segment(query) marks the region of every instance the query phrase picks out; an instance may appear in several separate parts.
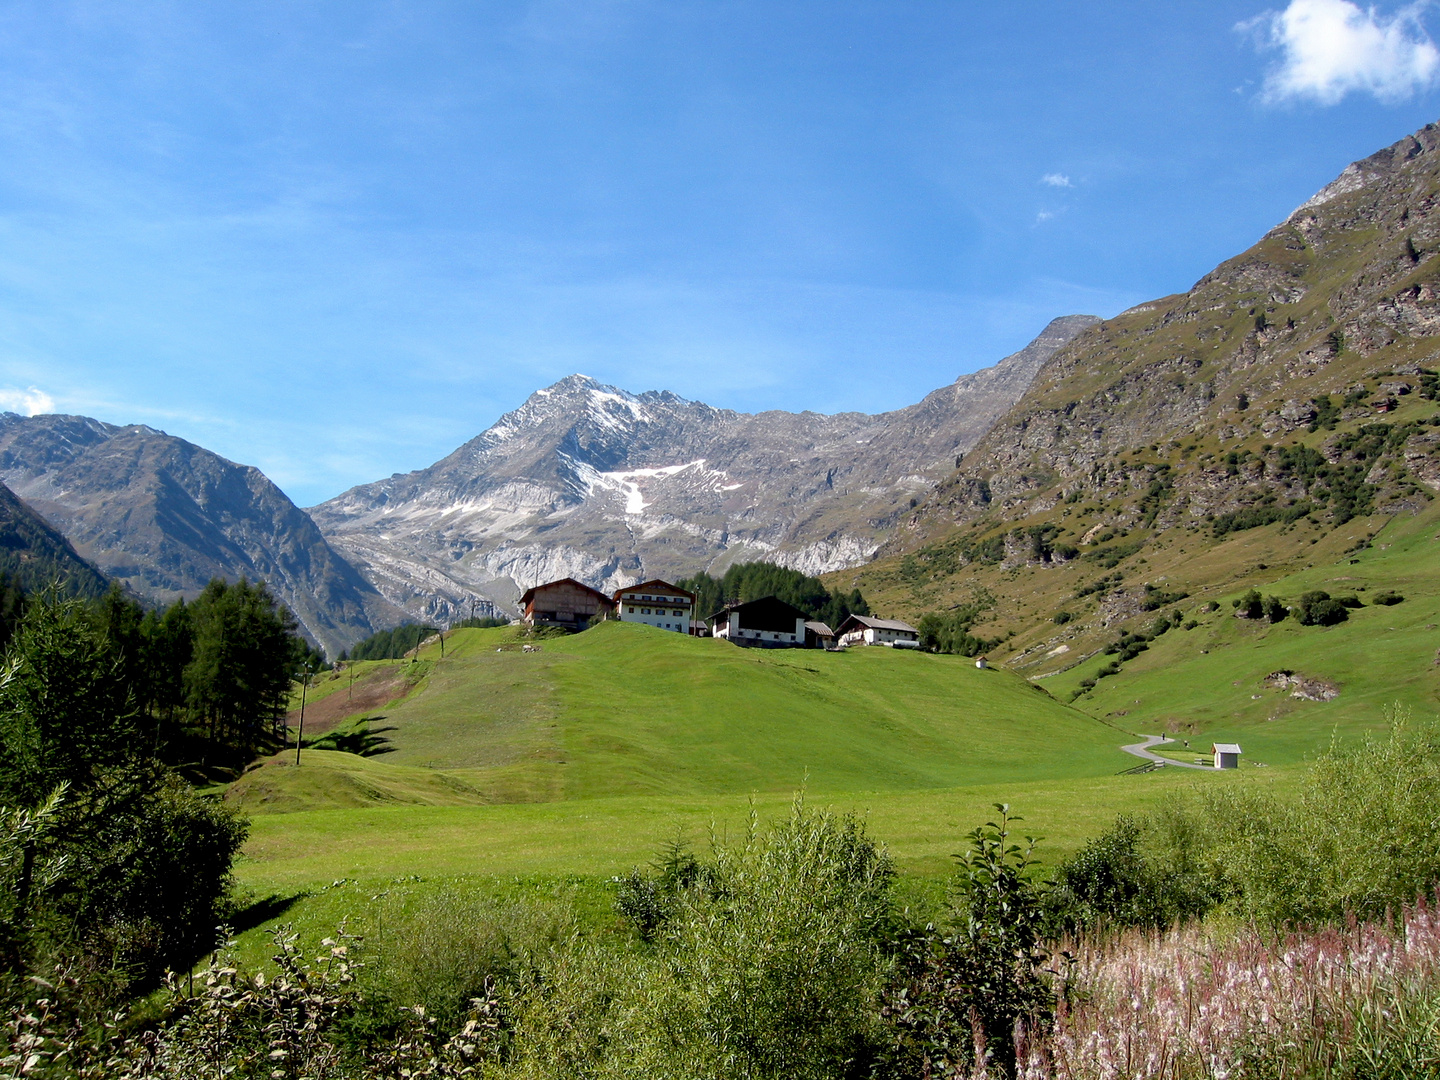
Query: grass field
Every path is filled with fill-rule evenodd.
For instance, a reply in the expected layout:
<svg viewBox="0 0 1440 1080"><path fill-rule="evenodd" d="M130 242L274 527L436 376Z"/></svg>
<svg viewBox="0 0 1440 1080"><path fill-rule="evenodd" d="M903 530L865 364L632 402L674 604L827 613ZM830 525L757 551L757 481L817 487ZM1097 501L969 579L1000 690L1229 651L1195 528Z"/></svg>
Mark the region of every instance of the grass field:
<svg viewBox="0 0 1440 1080"><path fill-rule="evenodd" d="M665 798L787 793L803 786L814 792L904 791L1113 774L1128 760L1117 751L1129 732L1070 708L1011 672L977 669L965 658L874 648L835 653L805 650L743 650L722 641L688 637L612 621L578 636L546 640L538 654L509 649L515 630L458 630L448 638L443 661L435 644L422 651L413 681L395 678L403 664L374 665L356 681L382 680L401 688L404 697L376 712L368 730L389 742L373 757L309 752L300 768L284 753L243 777L230 792L230 800L254 812L364 806L400 802L424 804L542 802L648 794Z"/></svg>
<svg viewBox="0 0 1440 1080"><path fill-rule="evenodd" d="M447 891L564 893L599 920L611 918L609 877L649 861L664 842L680 834L702 849L713 825L723 836L742 833L751 807L763 820L782 815L797 788L813 803L859 814L891 853L916 904L938 904L951 856L1000 801L1026 817L1024 831L1046 837L1039 853L1051 864L1108 827L1118 812L1144 813L1168 793L1202 784L1290 784L1299 762L1338 729L1349 735L1382 724L1384 706L1398 696L1422 705L1435 680L1421 660L1434 653L1437 584L1428 560L1429 522L1400 523L1355 565L1309 570L1265 590L1291 597L1306 588L1396 588L1408 596L1401 606L1358 608L1350 622L1328 630L1234 620L1228 605L1191 631L1174 630L1077 703L1095 716L1063 703L1100 658L1040 681L1050 694L1010 671L977 669L963 658L872 648L846 652L754 651L618 623L543 643L540 652L522 653L510 629L457 631L410 661L369 663L318 682L312 702L341 694L382 705L346 717L327 738L377 743L373 756L316 749L278 755L233 784L229 799L253 814L251 839L237 868L237 883L256 904L244 922L243 955L263 960L267 928L283 920L318 938L346 919L353 930L373 927L387 904ZM1118 752L1134 732L1187 732L1203 750L1211 738L1234 738L1246 747L1245 767L1231 775L1172 770L1137 776L1117 775L1136 761ZM1266 673L1286 667L1342 684L1335 702L1300 702L1259 686Z"/></svg>
<svg viewBox="0 0 1440 1080"><path fill-rule="evenodd" d="M353 933L374 933L388 902L441 892L563 895L584 907L592 922L613 919L610 877L651 861L662 844L679 836L703 853L713 828L720 838L742 837L752 808L763 823L786 814L791 794L734 795L697 800L633 796L548 803L483 806L397 806L359 811L338 809L255 816L250 841L235 873L242 894L255 903L240 940L242 959L255 964L266 959L270 928L284 922L315 941L344 922ZM1271 769L1207 774L1172 769L1144 775L987 784L942 790L847 793L828 798L807 794L811 804L862 816L871 835L886 845L902 877L899 896L917 907L943 903L946 877L970 830L993 817L993 803L1008 802L1025 820L1016 831L1043 838L1036 851L1050 866L1111 825L1117 813L1144 814L1165 796L1204 784L1262 783L1285 789L1297 770Z"/></svg>

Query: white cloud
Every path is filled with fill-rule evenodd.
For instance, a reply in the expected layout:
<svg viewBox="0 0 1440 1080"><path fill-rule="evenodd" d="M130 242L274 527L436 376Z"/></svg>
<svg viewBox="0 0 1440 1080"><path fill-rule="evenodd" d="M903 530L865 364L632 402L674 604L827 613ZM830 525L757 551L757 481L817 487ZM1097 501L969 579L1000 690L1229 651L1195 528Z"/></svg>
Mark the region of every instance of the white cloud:
<svg viewBox="0 0 1440 1080"><path fill-rule="evenodd" d="M1236 27L1241 32L1256 34L1261 47L1282 50L1283 60L1269 73L1260 99L1271 104L1307 99L1326 105L1335 104L1352 91L1367 92L1386 102L1400 101L1434 85L1440 72L1440 54L1419 20L1424 3L1410 4L1388 18L1372 7L1363 9L1348 0L1292 0L1283 11L1265 13Z"/></svg>
<svg viewBox="0 0 1440 1080"><path fill-rule="evenodd" d="M1047 210L1042 210L1037 214L1036 219L1037 224L1053 219L1056 215L1052 212Z"/></svg>
<svg viewBox="0 0 1440 1080"><path fill-rule="evenodd" d="M1068 176L1057 172L1045 174L1041 179L1041 183L1054 187L1061 188L1068 188L1074 186Z"/></svg>
<svg viewBox="0 0 1440 1080"><path fill-rule="evenodd" d="M53 412L55 403L51 396L33 386L27 389L0 388L0 410L20 413L27 416Z"/></svg>

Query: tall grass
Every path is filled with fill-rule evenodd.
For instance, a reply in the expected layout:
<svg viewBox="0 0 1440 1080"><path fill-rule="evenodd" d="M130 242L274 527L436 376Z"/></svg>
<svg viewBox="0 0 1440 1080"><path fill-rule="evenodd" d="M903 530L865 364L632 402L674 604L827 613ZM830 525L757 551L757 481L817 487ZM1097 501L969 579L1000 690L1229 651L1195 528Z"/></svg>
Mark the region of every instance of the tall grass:
<svg viewBox="0 0 1440 1080"><path fill-rule="evenodd" d="M1079 945L1052 1031L1027 1033L1019 1039L1020 1076L1029 1080L1105 1080L1134 1077L1180 1080L1239 1077L1400 1078L1440 1076L1440 912L1433 902L1416 902L1391 921L1356 922L1277 936L1249 928L1219 935L1196 925L1163 933L1134 931L1104 943Z"/></svg>

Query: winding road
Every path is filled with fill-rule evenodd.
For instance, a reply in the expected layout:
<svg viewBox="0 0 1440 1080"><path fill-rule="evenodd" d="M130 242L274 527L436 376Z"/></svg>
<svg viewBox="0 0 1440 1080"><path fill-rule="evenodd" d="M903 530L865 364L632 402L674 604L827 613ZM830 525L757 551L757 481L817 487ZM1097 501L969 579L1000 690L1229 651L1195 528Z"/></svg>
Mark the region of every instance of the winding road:
<svg viewBox="0 0 1440 1080"><path fill-rule="evenodd" d="M1151 752L1149 748L1158 745L1174 742L1172 738L1156 735L1144 736L1144 742L1126 745L1121 747L1124 752L1149 761L1158 762L1167 766L1214 771L1214 767L1210 765L1191 764L1160 756Z"/></svg>

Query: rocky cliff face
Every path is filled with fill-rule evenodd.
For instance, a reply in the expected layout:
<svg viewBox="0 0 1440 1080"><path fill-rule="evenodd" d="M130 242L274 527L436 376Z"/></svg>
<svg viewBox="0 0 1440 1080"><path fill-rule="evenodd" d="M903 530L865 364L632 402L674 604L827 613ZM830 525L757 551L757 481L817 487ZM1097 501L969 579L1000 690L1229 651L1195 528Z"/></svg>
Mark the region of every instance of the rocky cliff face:
<svg viewBox="0 0 1440 1080"><path fill-rule="evenodd" d="M672 576L764 557L814 574L864 562L894 525L1020 395L1053 351L1098 320L1085 315L1056 319L1028 348L930 395L919 404L887 414L734 413L660 392L631 394L577 375L537 392L487 431L427 469L353 489L309 511L329 540L390 600L418 616L449 618L468 612L472 598L481 597L506 607L527 586L566 575L609 589L645 576Z"/></svg>
<svg viewBox="0 0 1440 1080"><path fill-rule="evenodd" d="M82 556L144 596L160 602L197 594L211 578L264 580L295 614L309 635L333 653L403 617L327 544L311 520L255 468L237 465L186 441L143 426L119 427L77 416L24 416L0 414L0 479L57 528Z"/></svg>
<svg viewBox="0 0 1440 1080"><path fill-rule="evenodd" d="M1179 581L1192 592L1233 581L1263 549L1270 567L1365 540L1389 515L1417 511L1440 491L1440 420L1434 420L1440 331L1440 130L1433 125L1354 165L1249 249L1200 279L1188 292L1141 305L1093 328L1052 355L1021 398L893 535L862 581L868 595L889 593L896 607L942 606L974 584L988 581L998 620L1022 648L1028 620L1042 620L1046 642L1057 633L1048 618L1058 606L1107 626L1139 613L1162 581ZM1087 581L1110 573L1107 585Z"/></svg>

